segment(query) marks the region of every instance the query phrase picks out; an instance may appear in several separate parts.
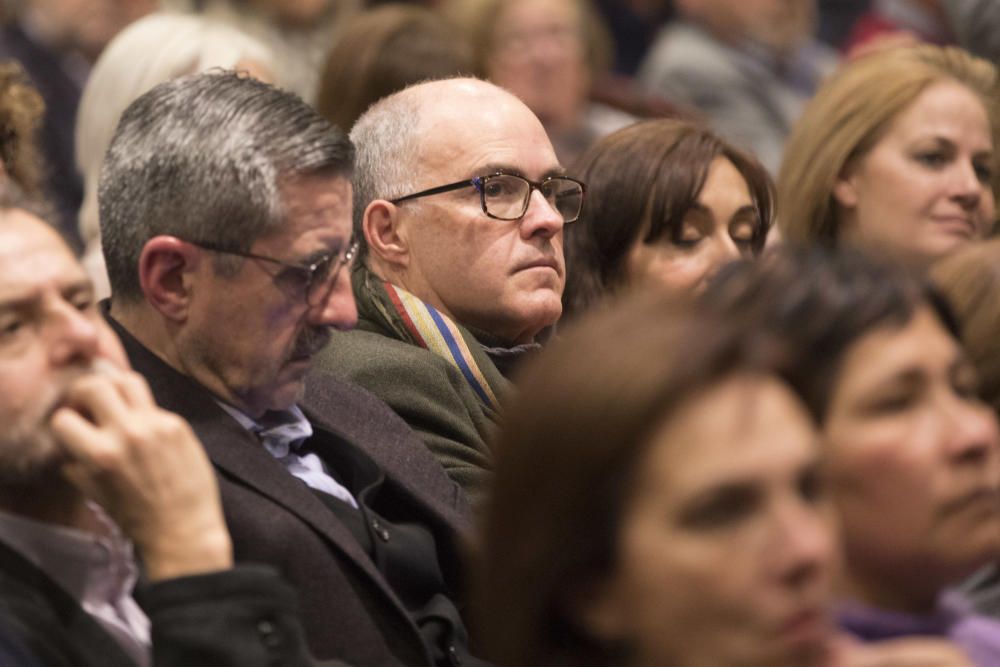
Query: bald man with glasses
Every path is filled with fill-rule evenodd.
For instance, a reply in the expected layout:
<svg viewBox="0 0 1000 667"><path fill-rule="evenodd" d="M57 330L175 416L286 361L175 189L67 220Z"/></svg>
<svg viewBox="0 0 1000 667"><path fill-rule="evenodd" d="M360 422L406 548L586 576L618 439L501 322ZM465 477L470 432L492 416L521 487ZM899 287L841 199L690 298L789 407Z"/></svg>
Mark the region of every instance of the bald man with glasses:
<svg viewBox="0 0 1000 667"><path fill-rule="evenodd" d="M585 186L565 173L540 122L518 98L491 84L476 79L460 78L418 84L380 101L360 118L350 134L358 152L354 182L354 234L361 247L351 277L360 318L356 330L339 334L321 354L319 364L332 373L363 385L388 403L420 436L448 473L476 501L483 495L493 465L489 444L509 382L504 373L540 345L561 314L561 296L565 280L562 228L577 219L583 206Z"/></svg>

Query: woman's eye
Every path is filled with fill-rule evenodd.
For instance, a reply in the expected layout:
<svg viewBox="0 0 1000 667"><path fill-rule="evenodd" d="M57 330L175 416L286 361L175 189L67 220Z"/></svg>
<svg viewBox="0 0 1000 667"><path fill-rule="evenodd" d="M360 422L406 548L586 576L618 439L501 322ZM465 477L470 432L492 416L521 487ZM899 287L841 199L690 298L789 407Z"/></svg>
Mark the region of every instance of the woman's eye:
<svg viewBox="0 0 1000 667"><path fill-rule="evenodd" d="M15 335L24 327L24 322L19 318L10 318L0 319L0 338L7 338Z"/></svg>
<svg viewBox="0 0 1000 667"><path fill-rule="evenodd" d="M878 398L870 403L870 411L878 414L890 414L905 411L912 405L916 398L914 394L910 392L901 392L886 395Z"/></svg>
<svg viewBox="0 0 1000 667"><path fill-rule="evenodd" d="M683 516L683 521L687 526L698 529L712 529L723 528L737 524L754 513L761 501L758 493L751 489L741 488L724 489L690 508Z"/></svg>
<svg viewBox="0 0 1000 667"><path fill-rule="evenodd" d="M702 240L703 236L696 226L689 224L683 224L680 230L674 236L671 240L676 245L683 248L690 248L695 246Z"/></svg>
<svg viewBox="0 0 1000 667"><path fill-rule="evenodd" d="M974 164L973 167L975 171L977 179L982 183L987 184L991 184L993 177L993 171L992 166L980 164Z"/></svg>
<svg viewBox="0 0 1000 667"><path fill-rule="evenodd" d="M756 239L757 229L755 225L748 223L740 223L732 226L730 230L730 236L737 244L752 244Z"/></svg>
<svg viewBox="0 0 1000 667"><path fill-rule="evenodd" d="M818 469L811 469L803 473L798 480L798 490L802 499L813 504L817 503L823 499L825 495L825 486L823 477L821 473Z"/></svg>
<svg viewBox="0 0 1000 667"><path fill-rule="evenodd" d="M96 306L96 303L92 297L88 296L82 296L73 299L71 302L74 307L81 312L90 310Z"/></svg>
<svg viewBox="0 0 1000 667"><path fill-rule="evenodd" d="M918 153L916 156L917 161L926 166L933 168L938 168L947 164L948 158L943 152L932 152Z"/></svg>
<svg viewBox="0 0 1000 667"><path fill-rule="evenodd" d="M978 400L980 397L978 381L974 372L970 370L969 372L959 373L952 379L952 388L956 395L969 400Z"/></svg>

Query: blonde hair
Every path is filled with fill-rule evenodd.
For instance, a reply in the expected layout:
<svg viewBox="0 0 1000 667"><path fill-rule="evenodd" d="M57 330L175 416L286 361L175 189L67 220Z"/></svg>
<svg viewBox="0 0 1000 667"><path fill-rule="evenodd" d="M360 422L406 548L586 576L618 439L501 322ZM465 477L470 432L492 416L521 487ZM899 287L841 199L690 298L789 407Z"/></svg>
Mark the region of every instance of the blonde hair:
<svg viewBox="0 0 1000 667"><path fill-rule="evenodd" d="M831 246L838 242L838 209L833 197L835 184L847 166L867 154L879 140L895 117L906 108L929 86L944 81L953 81L964 85L981 99L989 119L994 147L1000 145L1000 89L996 66L957 48L921 45L876 52L845 65L824 84L803 112L786 145L784 158L778 177L778 224L784 238L797 243L819 242ZM999 156L995 153L992 188L995 195L1000 194Z"/></svg>
<svg viewBox="0 0 1000 667"><path fill-rule="evenodd" d="M981 243L972 244L962 248L937 262L931 269L931 279L946 297L959 323L963 345L978 374L981 397L1000 413L1000 337L996 336L1000 328L1000 238Z"/></svg>

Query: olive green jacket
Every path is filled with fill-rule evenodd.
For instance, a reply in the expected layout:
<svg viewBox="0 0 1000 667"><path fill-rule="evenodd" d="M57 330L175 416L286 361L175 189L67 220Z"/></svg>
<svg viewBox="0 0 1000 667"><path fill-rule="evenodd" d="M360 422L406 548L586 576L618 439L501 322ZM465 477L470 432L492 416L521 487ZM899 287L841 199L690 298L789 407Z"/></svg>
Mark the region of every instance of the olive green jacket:
<svg viewBox="0 0 1000 667"><path fill-rule="evenodd" d="M498 370L473 334L404 291L385 283L359 263L352 271L352 283L358 307L359 321L355 330L335 333L330 343L319 356L318 365L322 370L362 386L382 399L414 429L447 472L464 490L474 505L484 496L493 465L490 445L499 420L499 406L510 389L510 383Z"/></svg>

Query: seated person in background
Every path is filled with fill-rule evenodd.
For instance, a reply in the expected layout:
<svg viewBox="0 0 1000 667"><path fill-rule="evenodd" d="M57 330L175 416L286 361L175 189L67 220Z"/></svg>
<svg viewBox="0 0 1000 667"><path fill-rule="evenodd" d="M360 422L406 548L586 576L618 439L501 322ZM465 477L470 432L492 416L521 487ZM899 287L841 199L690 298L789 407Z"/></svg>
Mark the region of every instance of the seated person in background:
<svg viewBox="0 0 1000 667"><path fill-rule="evenodd" d="M46 112L43 119L39 141L46 168L43 175L46 197L54 206L59 224L75 247L80 247L74 220L82 198L82 184L74 162L74 125L81 93L91 65L114 35L130 23L155 9L158 0L14 0L2 3L5 9L14 8L0 25L0 59L14 59L20 62L44 100Z"/></svg>
<svg viewBox="0 0 1000 667"><path fill-rule="evenodd" d="M498 443L495 487L487 505L477 570L477 605L489 654L502 667L588 666L593 667L864 667L968 665L953 647L939 640L866 648L837 637L828 607L838 546L823 477L816 427L801 401L775 375L781 348L764 332L668 303L661 293L630 296L573 324L519 379L519 392L510 405Z"/></svg>
<svg viewBox="0 0 1000 667"><path fill-rule="evenodd" d="M364 0L159 0L165 10L199 14L207 19L229 25L259 40L267 46L273 57L273 74L279 86L298 95L311 104L315 103L323 63L338 25L361 8Z"/></svg>
<svg viewBox="0 0 1000 667"><path fill-rule="evenodd" d="M108 667L218 665L309 665L293 593L269 567L233 567L232 549L211 469L199 443L183 420L157 407L141 377L128 370L120 345L100 314L87 276L56 231L8 198L9 191L0 188L0 434L0 631L32 658L2 656L5 667L40 664L49 667ZM131 593L138 575L137 556L144 571L138 606Z"/></svg>
<svg viewBox="0 0 1000 667"><path fill-rule="evenodd" d="M684 103L701 111L715 131L741 148L752 151L771 173L776 173L781 162L783 145L803 107L819 86L821 79L834 68L837 58L835 52L814 39L815 21L815 0L674 0L680 19L663 28L637 75L647 89L678 103Z"/></svg>
<svg viewBox="0 0 1000 667"><path fill-rule="evenodd" d="M942 298L925 284L857 254L836 255L825 249L815 250L772 254L758 262L733 264L723 270L703 295L706 303L745 328L770 330L782 339L787 355L780 373L798 393L820 425L830 499L840 519L844 564L836 589L838 622L847 632L866 642L909 636L951 637L977 666L994 667L1000 663L1000 622L971 612L969 602L945 591L1000 555L1000 439L995 412L976 396L976 372L961 348L953 318Z"/></svg>
<svg viewBox="0 0 1000 667"><path fill-rule="evenodd" d="M221 497L237 560L274 564L300 594L307 640L314 656L364 665L474 665L459 607L458 538L463 524L464 496L401 420L381 402L358 388L327 378L303 401L304 388L313 356L329 341L331 328L351 328L357 317L346 269L352 259L350 180L353 152L350 142L298 97L247 77L217 72L179 78L160 85L138 98L123 114L102 169L99 196L102 237L112 289L110 316L135 369L146 377L158 403L188 419L218 471Z"/></svg>
<svg viewBox="0 0 1000 667"><path fill-rule="evenodd" d="M539 336L559 319L564 281L563 225L578 218L583 202L583 185L565 176L540 122L519 99L492 84L474 79L451 79L415 85L378 102L357 121L350 135L358 150L354 196L354 234L360 245L359 260L351 273L360 318L357 330L337 335L321 355L320 365L369 389L385 401L417 431L445 469L475 500L484 493L493 461L489 443L509 383L503 370L539 346Z"/></svg>
<svg viewBox="0 0 1000 667"><path fill-rule="evenodd" d="M10 178L22 192L31 197L42 197L42 174L43 168L37 142L37 132L42 122L44 103L38 92L28 83L23 68L15 61L0 62L0 182Z"/></svg>
<svg viewBox="0 0 1000 667"><path fill-rule="evenodd" d="M154 13L130 25L111 41L94 66L84 88L76 121L75 142L77 167L84 180L84 197L78 216L79 233L84 245L83 264L94 281L98 299L106 298L110 293L100 242L97 197L100 168L122 111L137 97L157 84L179 76L219 68L242 70L263 81L273 82L271 56L264 45L233 28L196 15Z"/></svg>
<svg viewBox="0 0 1000 667"><path fill-rule="evenodd" d="M352 16L337 30L333 46L328 53L321 79L316 109L329 121L347 133L359 116L375 102L412 84L427 80L473 73L472 48L463 34L455 30L437 13L424 7L393 3Z"/></svg>
<svg viewBox="0 0 1000 667"><path fill-rule="evenodd" d="M1000 63L1000 4L993 0L946 0L944 6L952 30L957 40L958 45L976 55L995 63Z"/></svg>
<svg viewBox="0 0 1000 667"><path fill-rule="evenodd" d="M922 41L940 45L954 44L954 37L950 28L945 8L950 0L872 0L870 9L859 17L841 48L848 57L856 57L875 49L897 46L911 46Z"/></svg>
<svg viewBox="0 0 1000 667"><path fill-rule="evenodd" d="M848 64L826 82L807 107L790 138L778 180L779 228L786 241L834 246L850 245L922 272L934 261L960 246L983 239L995 226L997 194L1000 190L1000 90L996 66L958 49L922 45L875 52Z"/></svg>
<svg viewBox="0 0 1000 667"><path fill-rule="evenodd" d="M598 141L574 166L574 172L588 185L588 202L578 221L565 231L567 273L563 319L577 316L602 298L630 286L653 283L672 291L700 290L720 266L735 259L755 256L762 251L773 219L774 193L770 176L756 160L728 144L703 126L676 120L652 120L634 124Z"/></svg>
<svg viewBox="0 0 1000 667"><path fill-rule="evenodd" d="M592 88L609 67L611 55L610 38L590 0L451 0L443 5L443 11L463 34L469 36L475 48L476 74L506 89L521 99L541 121L560 161L565 165L570 164L597 139L634 121L630 115L590 99Z"/></svg>

